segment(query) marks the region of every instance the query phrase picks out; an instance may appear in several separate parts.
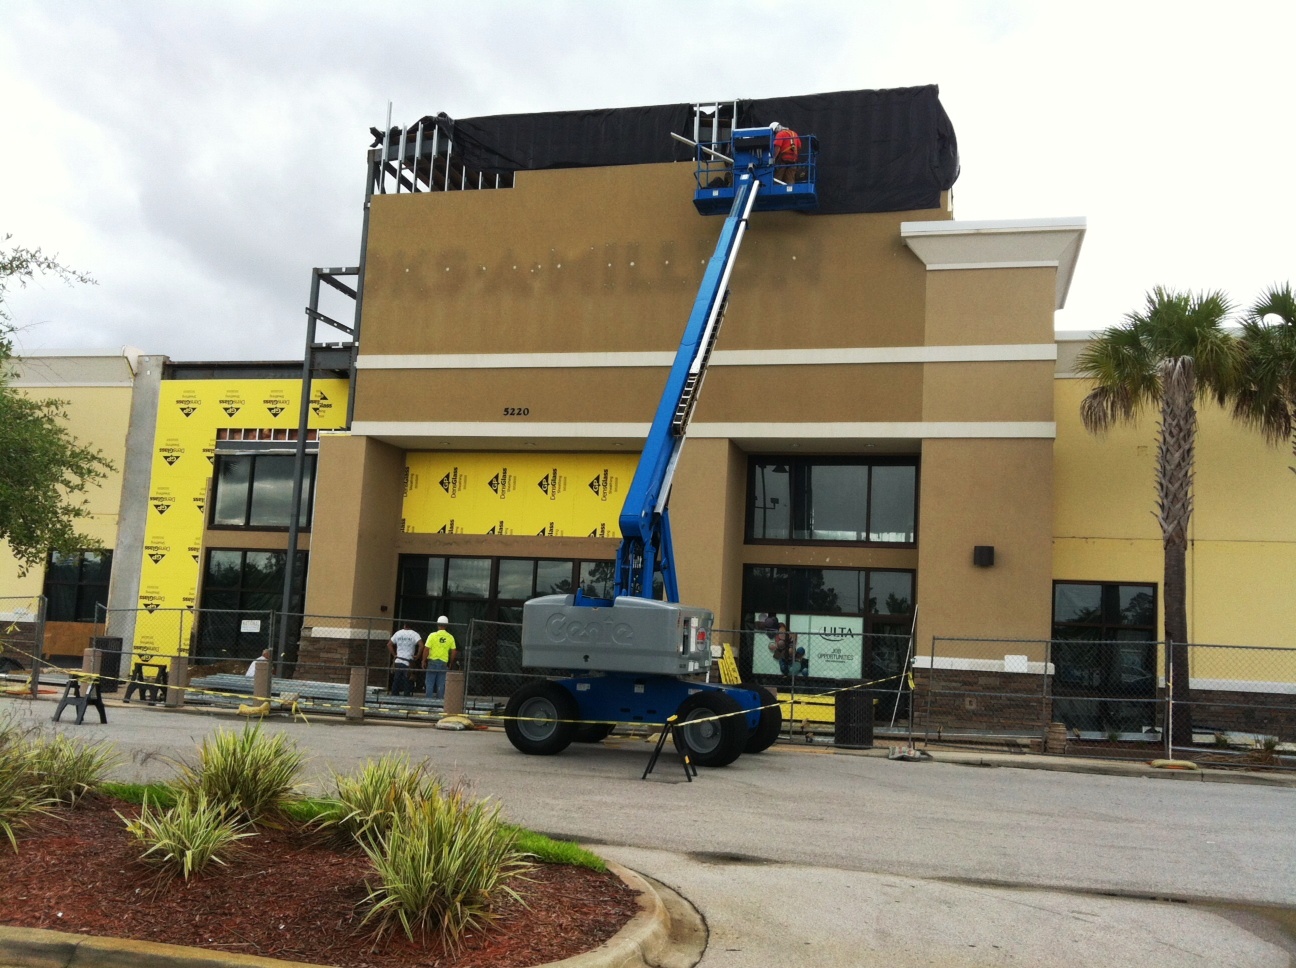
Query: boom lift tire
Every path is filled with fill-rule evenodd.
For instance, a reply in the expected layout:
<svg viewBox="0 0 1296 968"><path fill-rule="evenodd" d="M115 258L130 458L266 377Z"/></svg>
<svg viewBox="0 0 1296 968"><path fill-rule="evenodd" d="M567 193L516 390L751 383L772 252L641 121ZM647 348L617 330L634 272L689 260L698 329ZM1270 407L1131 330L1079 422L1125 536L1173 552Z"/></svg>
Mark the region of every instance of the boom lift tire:
<svg viewBox="0 0 1296 968"><path fill-rule="evenodd" d="M582 723L576 727L573 737L573 742L584 743L599 743L614 731L614 725L609 723Z"/></svg>
<svg viewBox="0 0 1296 968"><path fill-rule="evenodd" d="M572 742L578 726L579 708L574 697L563 687L551 681L537 681L523 686L510 697L504 713L508 718L505 723L506 736L517 750L530 755L554 755L564 750Z"/></svg>
<svg viewBox="0 0 1296 968"><path fill-rule="evenodd" d="M741 755L748 736L748 729L744 715L734 715L742 712L742 706L736 699L720 691L707 690L689 695L676 710L677 722L672 734L678 752L688 753L693 763L700 766L719 767L729 765ZM704 719L723 714L725 718L689 725L691 719Z"/></svg>
<svg viewBox="0 0 1296 968"><path fill-rule="evenodd" d="M782 711L775 694L770 690L758 684L749 682L742 684L742 688L757 693L761 703L760 721L756 729L750 732L744 747L744 753L755 754L765 751L774 743L780 733L783 722Z"/></svg>

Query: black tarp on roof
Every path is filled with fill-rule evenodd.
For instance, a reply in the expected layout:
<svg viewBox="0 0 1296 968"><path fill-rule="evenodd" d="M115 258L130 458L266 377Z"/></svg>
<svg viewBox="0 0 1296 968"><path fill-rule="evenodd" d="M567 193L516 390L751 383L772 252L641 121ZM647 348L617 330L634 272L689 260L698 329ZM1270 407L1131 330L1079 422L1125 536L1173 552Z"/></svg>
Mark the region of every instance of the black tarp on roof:
<svg viewBox="0 0 1296 968"><path fill-rule="evenodd" d="M939 207L940 193L953 185L960 171L954 129L940 102L936 85L909 88L840 92L738 102L738 127L753 127L777 121L803 134L814 134L819 141L818 178L820 214L896 211ZM669 137L671 132L692 136L694 111L691 103L641 107L491 116L454 120L443 114L423 119L453 140L458 159L469 169L490 174L558 168L591 167L692 160L692 150Z"/></svg>

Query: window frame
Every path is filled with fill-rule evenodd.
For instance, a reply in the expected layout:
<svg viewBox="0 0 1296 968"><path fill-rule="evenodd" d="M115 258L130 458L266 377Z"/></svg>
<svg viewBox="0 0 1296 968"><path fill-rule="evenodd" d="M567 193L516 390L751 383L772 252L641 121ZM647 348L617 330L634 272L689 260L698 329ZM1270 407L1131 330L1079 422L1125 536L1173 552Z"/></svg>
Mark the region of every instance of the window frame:
<svg viewBox="0 0 1296 968"><path fill-rule="evenodd" d="M744 543L748 545L838 547L870 547L900 549L914 549L918 547L920 528L920 508L921 462L919 457L902 455L869 457L854 455L760 455L748 456L744 517ZM865 499L863 534L870 534L873 514L872 497L874 467L913 467L914 473L913 508L913 542L874 541L866 539L823 539L794 537L798 511L804 516L806 508L801 505L804 498L795 491L805 476L805 469L816 466L847 466L862 467L868 470L869 492ZM756 480L760 464L786 465L789 478L790 505L789 538L755 537L756 497Z"/></svg>
<svg viewBox="0 0 1296 968"><path fill-rule="evenodd" d="M257 466L259 459L270 458L294 460L295 455L278 450L274 451L223 450L217 449L213 456L213 464L211 492L207 512L207 526L209 530L226 531L288 532L291 528L291 521L281 525L250 524L257 479ZM221 460L236 459L250 459L249 475L243 500L242 524L217 523L216 516L219 505L220 472ZM318 453L309 451L304 455L306 463L303 479L302 506L299 510L298 532L308 532L312 530L313 520L316 476L318 471Z"/></svg>
<svg viewBox="0 0 1296 968"><path fill-rule="evenodd" d="M76 558L76 581L51 580L56 566L55 557L61 553L54 549L47 554L42 593L46 600L45 621L91 623L98 620L97 607L100 603L107 609L113 562L113 549L90 549L78 549L64 558ZM51 587L72 589L73 618L60 618L51 614L55 596L50 594ZM107 566L107 574L102 580L86 581L85 576L87 555L95 555L107 560L96 563L96 567ZM88 618L79 617L87 613L82 608L83 596L94 589L102 589L102 602L96 600L91 603Z"/></svg>

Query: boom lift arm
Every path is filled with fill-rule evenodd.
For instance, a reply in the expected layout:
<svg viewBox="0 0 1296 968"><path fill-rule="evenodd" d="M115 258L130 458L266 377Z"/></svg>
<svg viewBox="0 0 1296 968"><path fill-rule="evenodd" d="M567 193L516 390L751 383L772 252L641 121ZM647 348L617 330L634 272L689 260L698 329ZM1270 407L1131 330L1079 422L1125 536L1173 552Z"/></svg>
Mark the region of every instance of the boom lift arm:
<svg viewBox="0 0 1296 968"><path fill-rule="evenodd" d="M687 429L723 319L728 299L728 283L761 183L751 172L735 173L737 181L733 204L707 267L627 495L619 521L623 538L617 553L614 599L623 595L651 597L655 574L662 574L666 602L680 602L672 549L667 504L671 483L686 437Z"/></svg>

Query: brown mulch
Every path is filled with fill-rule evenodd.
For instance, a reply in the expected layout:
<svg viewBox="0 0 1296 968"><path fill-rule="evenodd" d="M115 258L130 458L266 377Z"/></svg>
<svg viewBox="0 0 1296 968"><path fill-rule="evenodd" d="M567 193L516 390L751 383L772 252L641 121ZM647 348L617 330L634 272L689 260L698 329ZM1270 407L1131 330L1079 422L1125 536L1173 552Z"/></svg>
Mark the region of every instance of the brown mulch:
<svg viewBox="0 0 1296 968"><path fill-rule="evenodd" d="M468 934L456 956L431 937L412 944L399 929L377 946L371 926L361 926L372 868L362 853L341 851L302 832L263 829L230 858L227 867L215 865L186 882L178 878L160 889L153 870L138 861L143 848L130 836L115 811L134 817L139 808L109 799L92 798L40 820L20 835L17 853L0 837L0 924L174 944L349 968L527 968L596 948L623 927L638 910L636 895L612 874L561 865L541 865L523 881L511 882L527 903L501 902L498 920L488 929Z"/></svg>

